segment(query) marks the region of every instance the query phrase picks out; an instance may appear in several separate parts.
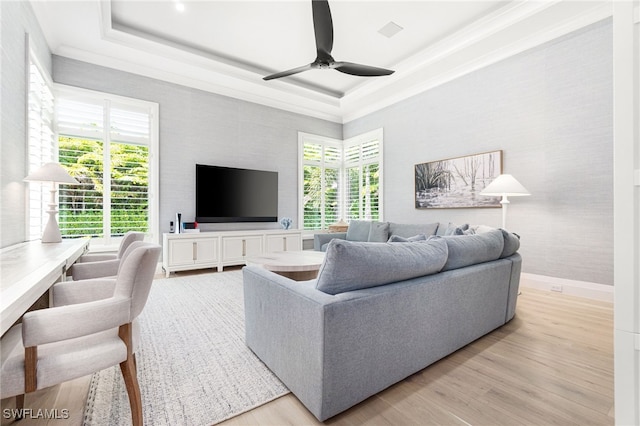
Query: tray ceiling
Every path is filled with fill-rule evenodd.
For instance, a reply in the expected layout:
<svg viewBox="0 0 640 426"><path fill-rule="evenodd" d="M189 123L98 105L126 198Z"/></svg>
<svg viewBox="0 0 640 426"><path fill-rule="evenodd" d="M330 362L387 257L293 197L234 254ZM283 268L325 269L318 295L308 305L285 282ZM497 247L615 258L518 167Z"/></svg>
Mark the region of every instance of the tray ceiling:
<svg viewBox="0 0 640 426"><path fill-rule="evenodd" d="M329 2L334 24L333 58L396 70L392 76L367 78L346 75L333 70L314 70L278 80L262 81L264 75L307 64L316 57L310 0L270 1L121 1L32 1L33 8L53 53L105 66L145 75L218 93L337 121L346 121L486 64L608 15L607 2L591 1L396 1L334 0Z"/></svg>

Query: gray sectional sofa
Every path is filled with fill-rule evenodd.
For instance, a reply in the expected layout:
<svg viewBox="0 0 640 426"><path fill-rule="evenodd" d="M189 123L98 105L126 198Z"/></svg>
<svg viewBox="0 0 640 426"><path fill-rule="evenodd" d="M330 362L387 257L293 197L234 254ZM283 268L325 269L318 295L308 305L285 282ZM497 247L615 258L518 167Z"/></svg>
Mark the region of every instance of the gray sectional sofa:
<svg viewBox="0 0 640 426"><path fill-rule="evenodd" d="M398 237L402 242L351 241L333 238L328 244L325 260L315 280L296 282L256 266L248 266L243 269L247 345L320 421L324 421L433 363L511 320L515 313L521 267L518 238L507 231L485 227L475 234L457 227L446 236L437 236L437 224L430 237L422 240L422 233Z"/></svg>

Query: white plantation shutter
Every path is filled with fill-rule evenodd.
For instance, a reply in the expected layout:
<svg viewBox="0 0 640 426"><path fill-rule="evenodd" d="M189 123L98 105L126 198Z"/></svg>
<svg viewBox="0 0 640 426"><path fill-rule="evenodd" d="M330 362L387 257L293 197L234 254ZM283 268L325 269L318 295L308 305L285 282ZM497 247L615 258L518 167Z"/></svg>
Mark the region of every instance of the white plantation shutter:
<svg viewBox="0 0 640 426"><path fill-rule="evenodd" d="M35 58L30 57L29 64L28 99L28 128L27 132L28 146L28 173L33 172L46 163L56 161L56 148L53 128L54 106L54 98L52 90L52 84L47 74L42 71ZM35 182L30 182L28 195L27 220L27 232L26 239L31 240L40 238L49 217L47 213L50 194L50 184Z"/></svg>
<svg viewBox="0 0 640 426"><path fill-rule="evenodd" d="M116 104L112 104L110 112L110 138L112 141L125 142L129 142L136 144L148 145L150 136L149 130L150 128L149 111L141 108L136 108L132 106L124 107Z"/></svg>
<svg viewBox="0 0 640 426"><path fill-rule="evenodd" d="M152 161L152 151L157 143L157 104L93 92L63 88L60 92L57 108L57 124L60 161L81 184L61 191L60 210L60 226L63 236L93 236L92 246L103 244L112 246L111 237L119 237L129 230L134 230L153 234L153 223L157 214L157 201L151 203L152 193L149 183L154 181L152 169L157 168L157 161Z"/></svg>
<svg viewBox="0 0 640 426"><path fill-rule="evenodd" d="M382 194L382 171L381 167L382 159L382 131L379 130L355 137L345 142L345 166L347 186L346 195L346 217L350 220L356 219L369 220L381 220L382 214L381 198Z"/></svg>
<svg viewBox="0 0 640 426"><path fill-rule="evenodd" d="M301 133L299 135L301 157L300 161L301 175L301 198L302 202L300 219L304 229L324 229L341 219L350 220L358 219L375 220L382 220L382 129L350 139L344 142L318 136Z"/></svg>
<svg viewBox="0 0 640 426"><path fill-rule="evenodd" d="M341 212L340 194L342 151L340 141L301 133L299 136L301 157L301 197L302 201L300 219L303 229L325 229L328 225L337 221Z"/></svg>
<svg viewBox="0 0 640 426"><path fill-rule="evenodd" d="M58 134L68 135L82 138L102 140L104 134L104 106L100 103L95 104L88 100L66 98L60 97L57 104L57 128Z"/></svg>

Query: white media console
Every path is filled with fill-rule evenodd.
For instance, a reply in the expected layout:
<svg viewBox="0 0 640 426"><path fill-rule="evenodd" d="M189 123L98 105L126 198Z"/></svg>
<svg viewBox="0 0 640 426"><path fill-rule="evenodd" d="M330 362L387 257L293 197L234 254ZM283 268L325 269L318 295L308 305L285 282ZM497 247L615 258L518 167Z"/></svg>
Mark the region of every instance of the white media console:
<svg viewBox="0 0 640 426"><path fill-rule="evenodd" d="M170 272L209 268L216 268L218 272L223 270L224 266L239 265L244 265L248 257L260 256L266 253L281 251L297 251L302 250L302 232L298 230L279 230L259 230L225 231L177 234L173 233L163 233L163 268L168 278Z"/></svg>

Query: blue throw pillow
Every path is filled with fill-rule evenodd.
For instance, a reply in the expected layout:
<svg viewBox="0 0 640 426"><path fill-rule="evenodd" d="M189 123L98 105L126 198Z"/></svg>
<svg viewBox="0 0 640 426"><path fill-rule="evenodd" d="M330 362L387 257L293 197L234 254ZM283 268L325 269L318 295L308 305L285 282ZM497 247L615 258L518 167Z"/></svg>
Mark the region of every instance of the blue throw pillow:
<svg viewBox="0 0 640 426"><path fill-rule="evenodd" d="M370 229L367 241L370 242L386 242L389 237L389 223L385 222L381 222L373 221L370 226Z"/></svg>
<svg viewBox="0 0 640 426"><path fill-rule="evenodd" d="M371 221L351 220L349 224L346 235L346 240L351 241L359 241L363 242L368 241L371 225Z"/></svg>

